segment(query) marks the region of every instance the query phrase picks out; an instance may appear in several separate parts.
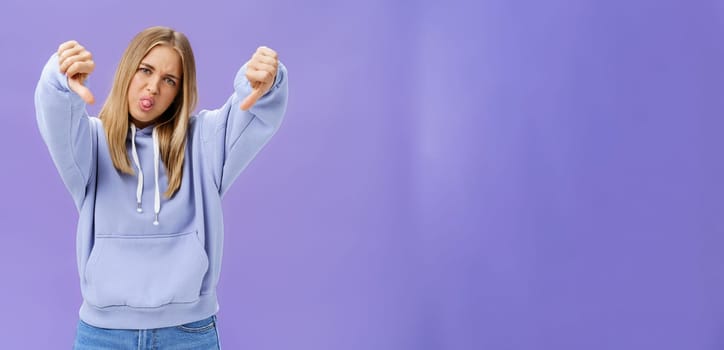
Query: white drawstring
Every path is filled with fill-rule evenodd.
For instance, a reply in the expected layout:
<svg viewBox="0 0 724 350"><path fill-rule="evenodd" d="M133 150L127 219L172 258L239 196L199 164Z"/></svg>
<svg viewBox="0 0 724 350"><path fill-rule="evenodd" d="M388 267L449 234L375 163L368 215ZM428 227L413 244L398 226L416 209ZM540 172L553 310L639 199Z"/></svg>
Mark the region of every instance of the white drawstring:
<svg viewBox="0 0 724 350"><path fill-rule="evenodd" d="M160 211L160 201L159 178L159 155L160 151L158 139L157 129L154 127L152 131L153 148L154 158L155 191L154 198L154 225L159 225L158 219ZM136 130L135 124L131 126L132 146L132 156L135 164L138 170L137 175L138 181L136 197L137 197L137 212L142 213L142 198L143 184L144 178L137 151L135 142Z"/></svg>
<svg viewBox="0 0 724 350"><path fill-rule="evenodd" d="M135 139L136 133L136 129L135 125L131 125L132 141L132 156L135 164L137 168L137 176L138 180L136 198L137 196L137 212L142 213L142 200L143 180L144 182L143 174L136 148Z"/></svg>
<svg viewBox="0 0 724 350"><path fill-rule="evenodd" d="M160 210L160 203L159 180L159 147L157 129L158 128L154 127L152 132L154 159L155 186L154 210L155 218L153 224L155 225L159 225L158 217Z"/></svg>

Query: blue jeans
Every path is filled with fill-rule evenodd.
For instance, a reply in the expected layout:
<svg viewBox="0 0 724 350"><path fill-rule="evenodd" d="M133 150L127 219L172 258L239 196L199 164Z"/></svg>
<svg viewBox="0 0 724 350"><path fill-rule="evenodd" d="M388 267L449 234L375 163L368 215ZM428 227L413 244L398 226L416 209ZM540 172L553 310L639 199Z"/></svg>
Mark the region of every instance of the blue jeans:
<svg viewBox="0 0 724 350"><path fill-rule="evenodd" d="M79 320L74 347L74 350L97 350L101 349L124 350L215 350L220 349L216 320L215 315L205 319L177 326L144 330L104 329L92 326Z"/></svg>

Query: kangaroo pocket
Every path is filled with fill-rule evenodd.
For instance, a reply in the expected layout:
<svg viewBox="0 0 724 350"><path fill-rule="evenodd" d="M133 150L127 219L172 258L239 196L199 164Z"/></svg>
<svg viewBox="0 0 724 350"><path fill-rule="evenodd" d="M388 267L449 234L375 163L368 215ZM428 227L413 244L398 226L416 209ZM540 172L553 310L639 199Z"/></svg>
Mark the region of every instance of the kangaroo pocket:
<svg viewBox="0 0 724 350"><path fill-rule="evenodd" d="M208 258L195 231L183 233L151 236L97 235L94 248L89 258L85 272L86 288L84 295L87 302L98 307L116 306L123 305L134 307L156 307L171 303L188 303L198 301L203 278L208 269Z"/></svg>

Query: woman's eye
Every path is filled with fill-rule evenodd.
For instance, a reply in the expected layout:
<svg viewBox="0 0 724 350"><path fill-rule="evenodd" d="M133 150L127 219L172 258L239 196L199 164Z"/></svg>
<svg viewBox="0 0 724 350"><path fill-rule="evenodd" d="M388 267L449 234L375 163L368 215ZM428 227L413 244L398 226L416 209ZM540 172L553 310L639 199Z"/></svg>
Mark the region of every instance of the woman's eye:
<svg viewBox="0 0 724 350"><path fill-rule="evenodd" d="M167 83L171 86L175 86L176 84L176 83L173 79L169 78L167 78L165 79Z"/></svg>
<svg viewBox="0 0 724 350"><path fill-rule="evenodd" d="M140 70L140 71L146 74L150 74L151 73L150 69L142 67L138 69Z"/></svg>

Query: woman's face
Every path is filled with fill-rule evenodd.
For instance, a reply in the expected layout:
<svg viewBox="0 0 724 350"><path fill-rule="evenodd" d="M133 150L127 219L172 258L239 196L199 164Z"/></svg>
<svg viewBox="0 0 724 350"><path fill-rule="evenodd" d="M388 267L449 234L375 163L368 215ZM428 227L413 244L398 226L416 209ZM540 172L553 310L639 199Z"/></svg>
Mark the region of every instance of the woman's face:
<svg viewBox="0 0 724 350"><path fill-rule="evenodd" d="M131 81L128 92L128 107L133 123L139 128L143 128L154 123L156 119L164 113L174 100L181 85L182 73L180 56L173 48L163 45L159 45L152 48L142 60Z"/></svg>

